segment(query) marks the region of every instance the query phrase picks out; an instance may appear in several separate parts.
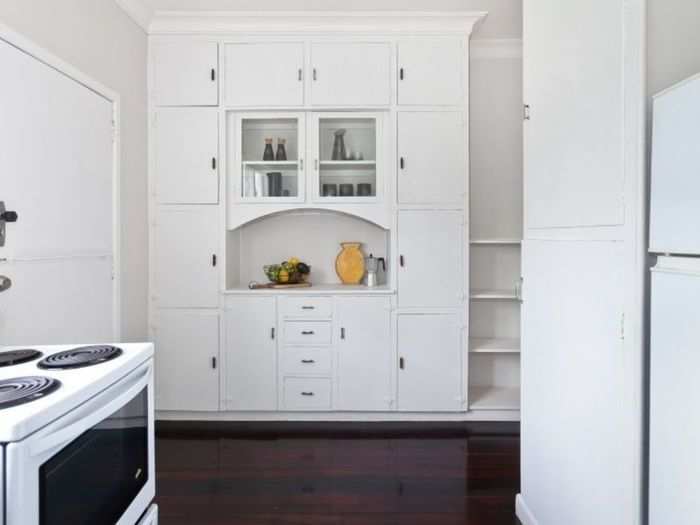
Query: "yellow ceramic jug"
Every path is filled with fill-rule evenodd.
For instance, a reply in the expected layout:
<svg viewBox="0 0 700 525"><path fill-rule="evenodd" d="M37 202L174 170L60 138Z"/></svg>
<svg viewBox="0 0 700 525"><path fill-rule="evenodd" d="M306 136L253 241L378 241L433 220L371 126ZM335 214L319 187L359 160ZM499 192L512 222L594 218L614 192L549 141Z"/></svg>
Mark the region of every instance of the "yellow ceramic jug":
<svg viewBox="0 0 700 525"><path fill-rule="evenodd" d="M343 284L359 284L365 275L365 262L364 257L360 249L362 243L356 242L344 242L340 244L342 248L336 259L336 272L338 276Z"/></svg>

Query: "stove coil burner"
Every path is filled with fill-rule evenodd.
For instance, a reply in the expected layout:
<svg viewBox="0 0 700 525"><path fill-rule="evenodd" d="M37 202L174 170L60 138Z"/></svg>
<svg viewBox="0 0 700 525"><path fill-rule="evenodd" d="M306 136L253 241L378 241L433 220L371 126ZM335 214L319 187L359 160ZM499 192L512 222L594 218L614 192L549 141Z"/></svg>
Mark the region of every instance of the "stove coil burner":
<svg viewBox="0 0 700 525"><path fill-rule="evenodd" d="M89 346L76 348L50 355L39 362L38 367L44 369L71 369L91 366L105 362L120 356L123 352L120 348L112 346L102 345L104 346Z"/></svg>
<svg viewBox="0 0 700 525"><path fill-rule="evenodd" d="M0 352L0 367L6 367L20 364L34 360L39 358L43 355L40 351L32 349L19 349Z"/></svg>
<svg viewBox="0 0 700 525"><path fill-rule="evenodd" d="M46 396L58 389L61 385L60 381L52 378L39 376L30 376L4 380L0 380L0 409L8 408L27 403L37 400Z"/></svg>

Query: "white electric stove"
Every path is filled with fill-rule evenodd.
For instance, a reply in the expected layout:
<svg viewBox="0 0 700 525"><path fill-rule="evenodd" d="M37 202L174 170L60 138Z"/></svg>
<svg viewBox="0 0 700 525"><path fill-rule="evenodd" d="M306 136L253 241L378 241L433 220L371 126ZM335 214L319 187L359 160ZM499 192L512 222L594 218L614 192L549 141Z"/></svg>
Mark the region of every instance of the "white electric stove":
<svg viewBox="0 0 700 525"><path fill-rule="evenodd" d="M127 525L157 523L157 510L152 503L155 491L153 376L153 346L149 343L138 344L42 346L29 348L0 347L0 525L108 524Z"/></svg>

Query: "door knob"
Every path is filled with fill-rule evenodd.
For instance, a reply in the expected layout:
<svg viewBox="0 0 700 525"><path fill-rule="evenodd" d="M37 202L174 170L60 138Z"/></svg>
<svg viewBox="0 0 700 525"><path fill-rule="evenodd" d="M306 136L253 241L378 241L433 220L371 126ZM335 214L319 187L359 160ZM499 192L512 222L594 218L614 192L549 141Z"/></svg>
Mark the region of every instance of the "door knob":
<svg viewBox="0 0 700 525"><path fill-rule="evenodd" d="M9 289L12 285L12 283L11 279L5 276L0 275L0 292L3 292Z"/></svg>
<svg viewBox="0 0 700 525"><path fill-rule="evenodd" d="M6 232L6 223L12 223L16 222L18 218L18 214L14 211L6 210L4 201L0 201L0 247L5 246Z"/></svg>
<svg viewBox="0 0 700 525"><path fill-rule="evenodd" d="M18 214L14 211L6 211L1 214L0 215L0 220L13 223L17 221L18 217Z"/></svg>

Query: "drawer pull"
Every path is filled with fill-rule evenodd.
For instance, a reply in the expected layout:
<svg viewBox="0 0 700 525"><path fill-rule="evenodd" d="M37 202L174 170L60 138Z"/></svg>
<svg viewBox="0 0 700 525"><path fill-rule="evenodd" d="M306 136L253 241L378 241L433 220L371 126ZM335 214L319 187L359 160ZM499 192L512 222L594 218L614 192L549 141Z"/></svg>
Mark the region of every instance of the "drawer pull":
<svg viewBox="0 0 700 525"><path fill-rule="evenodd" d="M311 330L307 331L302 331L301 334L304 335L314 335L315 332Z"/></svg>
<svg viewBox="0 0 700 525"><path fill-rule="evenodd" d="M315 306L301 306L302 310L314 310L315 308Z"/></svg>
<svg viewBox="0 0 700 525"><path fill-rule="evenodd" d="M301 363L306 364L311 364L315 363L315 360L311 359L303 359L302 358Z"/></svg>
<svg viewBox="0 0 700 525"><path fill-rule="evenodd" d="M301 395L304 396L314 396L314 393L312 392L301 392Z"/></svg>

